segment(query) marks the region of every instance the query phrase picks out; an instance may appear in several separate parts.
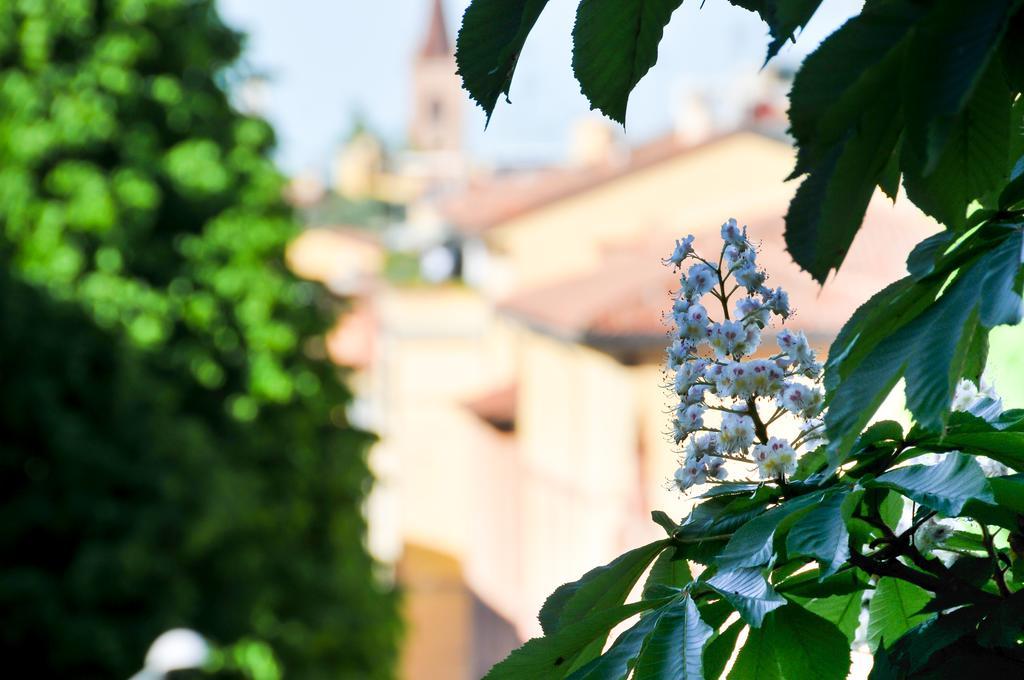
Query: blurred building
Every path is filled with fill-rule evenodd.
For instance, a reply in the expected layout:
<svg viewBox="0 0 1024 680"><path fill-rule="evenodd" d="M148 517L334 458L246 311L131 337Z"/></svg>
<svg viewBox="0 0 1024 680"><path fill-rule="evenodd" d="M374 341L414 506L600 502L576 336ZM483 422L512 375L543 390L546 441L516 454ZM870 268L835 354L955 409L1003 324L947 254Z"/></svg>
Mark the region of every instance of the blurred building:
<svg viewBox="0 0 1024 680"><path fill-rule="evenodd" d="M424 41L416 53L409 149L399 150L390 166L373 157L377 174L414 189L402 194L406 218L373 233L328 225L307 231L291 250L293 266L355 300L330 344L334 358L356 368L353 383L360 397L353 416L381 436L371 456L379 486L369 504L372 548L394 568L403 589L408 632L401 665L403 678L478 678L520 642L539 633L536 612L554 587L660 534L648 515L654 508L682 518L689 503L665 487L678 458L667 440L669 400L660 368L667 330L662 321L676 277L659 263L676 239L687 232L714 248L720 224L731 215L748 225L774 284L787 288L797 312L788 326L804 330L821 352L865 297L901 275L909 247L938 227L904 202L877 198L840 274L822 291L785 254L782 219L795 186L783 181L793 167L794 151L780 132L779 87L764 87L772 95L746 104L743 125L721 131L699 100L686 100L679 128L636 148L627 147L601 123L587 120L574 134L570 158L560 166L495 173L473 172L461 144L463 97L458 91L440 2L430 1ZM395 277L396 262L411 255L418 269L413 277Z"/></svg>

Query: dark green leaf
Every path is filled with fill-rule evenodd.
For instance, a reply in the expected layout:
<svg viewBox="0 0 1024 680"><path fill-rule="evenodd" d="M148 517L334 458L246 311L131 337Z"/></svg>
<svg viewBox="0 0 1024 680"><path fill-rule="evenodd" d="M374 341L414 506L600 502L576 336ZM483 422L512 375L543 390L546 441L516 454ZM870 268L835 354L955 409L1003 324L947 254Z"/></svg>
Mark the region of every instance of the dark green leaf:
<svg viewBox="0 0 1024 680"><path fill-rule="evenodd" d="M540 611L539 618L544 632L549 635L570 624L577 622L594 612L622 604L640 576L651 562L668 544L667 540L660 540L628 552L606 565L591 570L577 581L562 585L549 596Z"/></svg>
<svg viewBox="0 0 1024 680"><path fill-rule="evenodd" d="M946 516L958 516L967 500L974 499L989 503L995 502L988 481L973 457L959 453L945 454L942 461L935 465L913 465L893 470L870 481L865 485L894 489L911 499Z"/></svg>
<svg viewBox="0 0 1024 680"><path fill-rule="evenodd" d="M573 35L573 70L584 94L592 106L620 124L624 124L629 94L657 60L658 45L671 16L683 0L582 0L578 6Z"/></svg>
<svg viewBox="0 0 1024 680"><path fill-rule="evenodd" d="M704 677L702 659L704 646L713 633L712 628L702 621L695 603L688 595L680 600L673 602L666 613L662 615L641 651L632 675L633 680L660 680L664 678L676 678L680 680L700 680Z"/></svg>
<svg viewBox="0 0 1024 680"><path fill-rule="evenodd" d="M703 659L705 677L713 679L721 677L724 670L735 649L736 642L740 633L746 624L742 619L736 621L716 636L705 649Z"/></svg>
<svg viewBox="0 0 1024 680"><path fill-rule="evenodd" d="M464 87L485 112L489 121L500 95L508 96L514 71L527 37L547 3L547 0L473 0L464 15L457 39L456 62Z"/></svg>
<svg viewBox="0 0 1024 680"><path fill-rule="evenodd" d="M973 632L983 614L974 607L967 607L923 622L908 631L894 643L886 645L891 665L907 676L925 666L933 655L969 634Z"/></svg>
<svg viewBox="0 0 1024 680"><path fill-rule="evenodd" d="M797 557L811 557L817 560L822 568L821 576L825 577L834 573L849 557L849 535L842 512L842 506L848 495L846 491L826 495L823 499L793 525L789 532L786 542L787 555L791 559Z"/></svg>
<svg viewBox="0 0 1024 680"><path fill-rule="evenodd" d="M1002 75L999 61L993 63L963 111L947 124L949 128L940 149L931 149L940 145L925 138L916 144L905 144L903 157L904 181L908 197L924 211L952 229L961 229L964 225L967 207L972 201L1003 187L1010 171L1007 142L1010 132L1010 118L1013 99ZM931 124L928 128L931 136L939 135ZM927 83L927 78L914 78L912 82ZM944 47L941 53L950 53Z"/></svg>
<svg viewBox="0 0 1024 680"><path fill-rule="evenodd" d="M839 628L850 642L854 641L855 632L859 625L864 593L862 590L842 595L837 595L800 601L804 607L815 614L831 622Z"/></svg>
<svg viewBox="0 0 1024 680"><path fill-rule="evenodd" d="M634 664L641 650L663 615L669 611L674 604L671 602L644 615L631 627L620 635L604 654L592 660L568 676L568 680L609 680L613 678L624 679Z"/></svg>
<svg viewBox="0 0 1024 680"><path fill-rule="evenodd" d="M854 569L848 569L836 574L823 578L820 570L812 569L795 575L776 585L777 591L789 597L814 598L823 598L838 595L846 595L856 592L861 592L871 587L858 570Z"/></svg>
<svg viewBox="0 0 1024 680"><path fill-rule="evenodd" d="M732 4L751 11L757 12L768 25L772 39L767 51L766 62L774 57L785 43L794 37L795 33L806 25L823 0L729 0Z"/></svg>
<svg viewBox="0 0 1024 680"><path fill-rule="evenodd" d="M797 604L791 603L771 613L766 625L784 678L814 678L820 680L841 680L846 678L850 665L850 644L845 634L833 623L805 609Z"/></svg>
<svg viewBox="0 0 1024 680"><path fill-rule="evenodd" d="M907 270L915 280L920 280L934 271L936 261L946 250L953 239L953 232L946 229L925 239L915 246L908 257L906 262Z"/></svg>
<svg viewBox="0 0 1024 680"><path fill-rule="evenodd" d="M770 630L768 626L757 628L751 627L744 643L728 676L728 680L783 680Z"/></svg>
<svg viewBox="0 0 1024 680"><path fill-rule="evenodd" d="M704 583L725 598L750 626L758 627L767 613L785 604L786 600L776 593L759 569L738 569L718 572Z"/></svg>
<svg viewBox="0 0 1024 680"><path fill-rule="evenodd" d="M532 639L511 653L505 660L493 667L485 677L490 680L519 680L526 678L541 680L565 678L578 662L584 650L592 649L607 637L609 631L621 622L645 610L658 608L670 602L671 598L660 600L650 600L599 610L585 618L566 625L542 637Z"/></svg>
<svg viewBox="0 0 1024 680"><path fill-rule="evenodd" d="M666 586L676 588L681 588L693 580L688 563L676 550L668 549L662 552L655 561L652 567L644 586L643 597L649 598L653 589L657 586Z"/></svg>
<svg viewBox="0 0 1024 680"><path fill-rule="evenodd" d="M917 586L895 578L883 577L877 583L870 605L869 614L868 639L873 649L883 642L889 646L902 636L909 629L928 618L917 613L931 600L931 594Z"/></svg>
<svg viewBox="0 0 1024 680"><path fill-rule="evenodd" d="M773 538L781 522L794 513L805 512L820 499L821 494L808 494L788 501L747 522L737 530L716 559L716 564L723 569L730 569L761 566L768 563L773 555Z"/></svg>
<svg viewBox="0 0 1024 680"><path fill-rule="evenodd" d="M675 531L679 528L679 524L673 520L663 511L652 511L651 516L653 521L663 528L669 536L673 535Z"/></svg>

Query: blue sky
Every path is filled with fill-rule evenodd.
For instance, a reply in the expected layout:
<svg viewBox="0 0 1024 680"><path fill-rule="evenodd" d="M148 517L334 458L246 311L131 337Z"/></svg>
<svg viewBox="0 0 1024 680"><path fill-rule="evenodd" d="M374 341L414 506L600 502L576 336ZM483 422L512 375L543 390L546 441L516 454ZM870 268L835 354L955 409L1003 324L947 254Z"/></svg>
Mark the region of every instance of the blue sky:
<svg viewBox="0 0 1024 680"><path fill-rule="evenodd" d="M411 56L420 39L431 0L288 0L220 0L220 9L227 22L249 34L245 65L270 77L266 114L277 128L280 142L278 161L286 171L326 170L334 148L351 126L354 114L361 114L389 143L402 143L406 121ZM589 110L571 73L571 37L576 0L551 0L525 47L512 87L512 105L500 103L485 133L483 112L467 103L468 144L478 158L499 163L550 161L563 155L568 128ZM748 78L760 68L767 42L766 28L755 15L730 5L724 0L688 1L676 12L661 44L659 61L631 97L626 136L637 142L671 127L673 104L684 90L728 88L739 79ZM795 63L861 6L857 0L827 0L795 45L784 47L779 60ZM445 0L449 34L453 37L468 0Z"/></svg>

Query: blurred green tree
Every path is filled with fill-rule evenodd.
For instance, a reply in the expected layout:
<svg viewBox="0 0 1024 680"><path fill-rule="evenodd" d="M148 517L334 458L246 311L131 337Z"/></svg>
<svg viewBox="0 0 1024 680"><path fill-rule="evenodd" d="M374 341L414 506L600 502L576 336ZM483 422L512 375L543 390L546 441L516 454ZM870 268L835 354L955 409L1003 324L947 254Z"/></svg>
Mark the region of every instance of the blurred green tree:
<svg viewBox="0 0 1024 680"><path fill-rule="evenodd" d="M223 90L243 41L220 21L210 0L14 0L0 3L0 377L0 484L5 511L0 538L0 609L5 611L0 650L15 677L126 677L139 667L148 642L168 627L187 625L226 645L243 638L266 641L288 677L389 677L398 625L393 594L377 584L360 510L370 479L364 456L371 438L344 422L344 405L350 397L322 356L326 297L285 270L283 252L297 225L281 196L282 178L267 157L275 141L267 123L234 110Z"/></svg>

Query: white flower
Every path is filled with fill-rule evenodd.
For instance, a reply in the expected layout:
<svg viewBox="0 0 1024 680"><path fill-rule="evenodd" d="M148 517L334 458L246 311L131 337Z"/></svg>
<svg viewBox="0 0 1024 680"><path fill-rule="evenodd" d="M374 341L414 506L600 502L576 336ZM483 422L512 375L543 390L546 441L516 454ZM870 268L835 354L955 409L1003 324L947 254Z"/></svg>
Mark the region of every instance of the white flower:
<svg viewBox="0 0 1024 680"><path fill-rule="evenodd" d="M681 281L684 293L689 300L695 300L710 291L718 281L718 275L710 266L704 263L698 262L691 266L686 275Z"/></svg>
<svg viewBox="0 0 1024 680"><path fill-rule="evenodd" d="M730 320L719 323L712 324L709 334L710 343L716 354L720 358L724 358L734 352L736 345L744 342L748 336L747 331L740 322Z"/></svg>
<svg viewBox="0 0 1024 680"><path fill-rule="evenodd" d="M761 396L772 396L782 388L784 372L775 362L768 360L755 360L747 363L751 376L751 390Z"/></svg>
<svg viewBox="0 0 1024 680"><path fill-rule="evenodd" d="M761 335L760 328L755 324L752 323L744 326L744 333L740 340L734 344L732 352L737 357L746 356L754 353L761 342Z"/></svg>
<svg viewBox="0 0 1024 680"><path fill-rule="evenodd" d="M674 318L678 318L680 315L684 315L687 311L691 303L684 297L679 297L674 300L673 304L672 313Z"/></svg>
<svg viewBox="0 0 1024 680"><path fill-rule="evenodd" d="M708 457L706 461L706 471L707 476L715 479L722 480L727 479L728 473L724 465L725 461L722 457Z"/></svg>
<svg viewBox="0 0 1024 680"><path fill-rule="evenodd" d="M781 350L786 353L791 361L799 365L804 369L811 369L816 368L820 373L820 366L816 362L816 357L805 335L802 331L794 333L787 329L783 329L777 336L777 342Z"/></svg>
<svg viewBox="0 0 1024 680"><path fill-rule="evenodd" d="M755 292L760 290L765 280L765 274L754 265L746 264L742 264L733 270L734 280L749 291Z"/></svg>
<svg viewBox="0 0 1024 680"><path fill-rule="evenodd" d="M914 545L923 553L927 553L939 547L953 535L954 527L950 521L933 517L922 524L916 531L914 535Z"/></svg>
<svg viewBox="0 0 1024 680"><path fill-rule="evenodd" d="M784 318L789 317L790 310L788 294L781 288L776 288L766 296L765 304L772 312Z"/></svg>
<svg viewBox="0 0 1024 680"><path fill-rule="evenodd" d="M755 428L753 420L749 416L730 413L725 413L722 418L721 427L718 437L718 443L721 451L725 453L741 452L753 443L755 435Z"/></svg>
<svg viewBox="0 0 1024 680"><path fill-rule="evenodd" d="M824 401L824 396L820 390L799 383L789 382L783 388L779 405L795 414L808 418L815 416L820 412Z"/></svg>
<svg viewBox="0 0 1024 680"><path fill-rule="evenodd" d="M682 466L677 469L674 474L674 480L680 491L684 491L694 485L703 484L706 480L706 471L704 465L695 460L687 459Z"/></svg>
<svg viewBox="0 0 1024 680"><path fill-rule="evenodd" d="M967 412L984 419L989 420L997 418L1003 411L1003 405L1000 397L993 387L982 381L980 389L972 382L966 379L961 379L956 388L950 410Z"/></svg>
<svg viewBox="0 0 1024 680"><path fill-rule="evenodd" d="M721 236L724 241L731 245L743 245L746 241L746 229L740 229L737 222L734 218L730 218L721 226Z"/></svg>
<svg viewBox="0 0 1024 680"><path fill-rule="evenodd" d="M688 339L698 342L708 337L709 329L707 311L701 304L692 304L684 314L676 315L675 320L677 327L677 335L682 339Z"/></svg>
<svg viewBox="0 0 1024 680"><path fill-rule="evenodd" d="M690 437L687 441L686 450L687 457L697 461L701 461L708 457L716 455L719 450L719 441L717 432L712 432L697 436Z"/></svg>
<svg viewBox="0 0 1024 680"><path fill-rule="evenodd" d="M767 443L755 446L753 452L754 460L758 467L761 477L766 479L777 477L782 474L790 474L795 470L797 456L789 442L783 439L774 437L769 439Z"/></svg>
<svg viewBox="0 0 1024 680"><path fill-rule="evenodd" d="M695 384L690 387L685 396L685 402L689 405L701 403L704 399L704 392L707 390L708 386L701 384Z"/></svg>
<svg viewBox="0 0 1024 680"><path fill-rule="evenodd" d="M744 324L753 322L763 326L767 325L770 317L771 309L760 301L752 297L744 297L737 301L736 308L736 315Z"/></svg>
<svg viewBox="0 0 1024 680"><path fill-rule="evenodd" d="M817 418L813 418L806 421L800 428L801 448L808 451L812 450L820 446L828 443L826 436L826 432L823 419Z"/></svg>
<svg viewBox="0 0 1024 680"><path fill-rule="evenodd" d="M705 411L704 405L696 404L689 405L681 404L677 409L677 419L684 432L692 432L704 426L703 418Z"/></svg>
<svg viewBox="0 0 1024 680"><path fill-rule="evenodd" d="M693 252L692 245L694 239L694 235L689 235L683 239L676 240L674 249L670 257L666 260L666 264L671 263L676 269L680 268L683 261Z"/></svg>
<svg viewBox="0 0 1024 680"><path fill-rule="evenodd" d="M667 350L667 366L670 371L675 371L685 365L687 357L691 352L692 348L689 343L677 338Z"/></svg>

